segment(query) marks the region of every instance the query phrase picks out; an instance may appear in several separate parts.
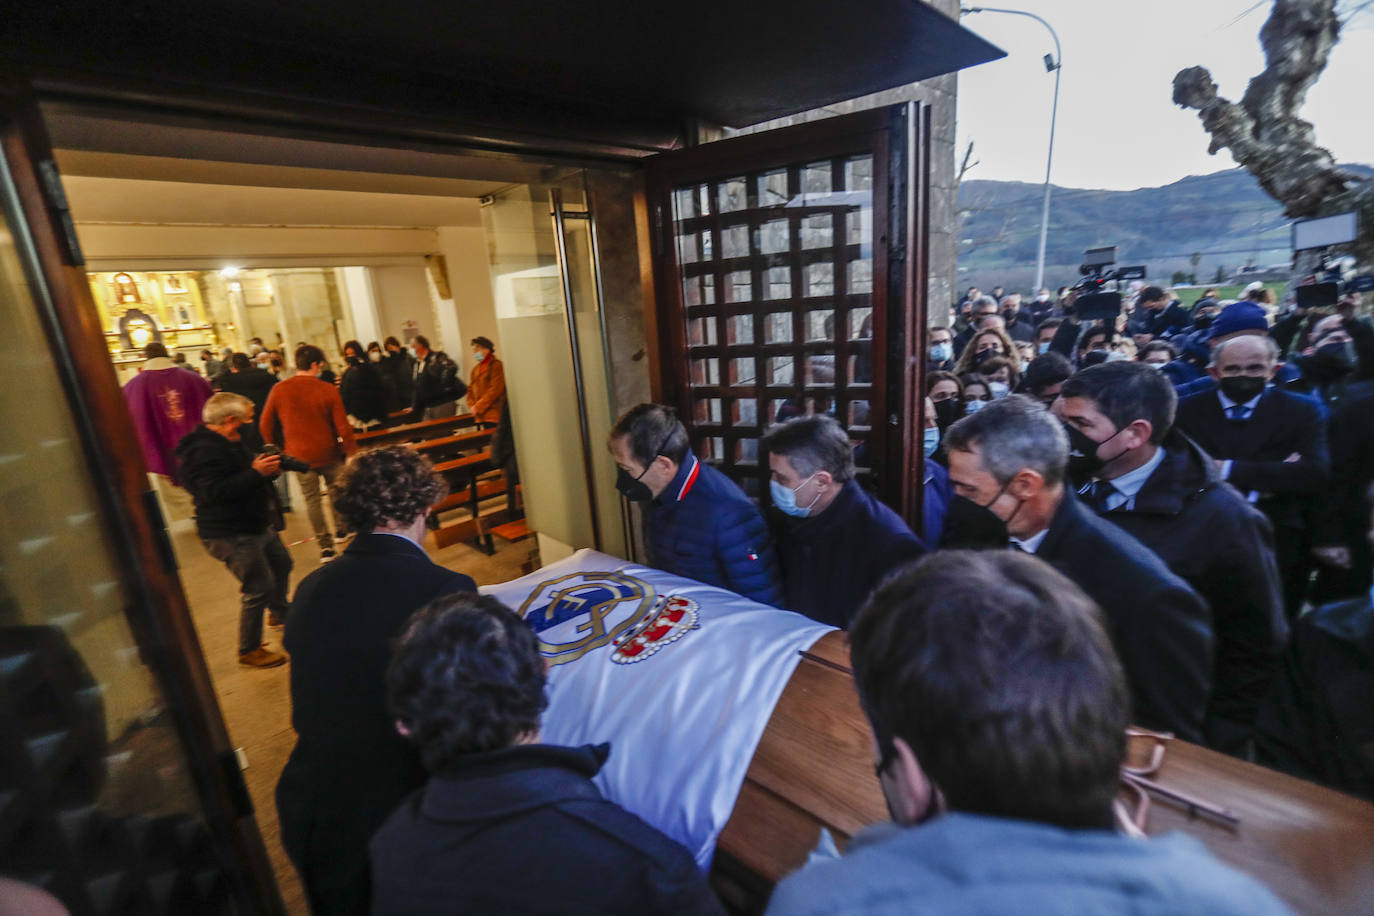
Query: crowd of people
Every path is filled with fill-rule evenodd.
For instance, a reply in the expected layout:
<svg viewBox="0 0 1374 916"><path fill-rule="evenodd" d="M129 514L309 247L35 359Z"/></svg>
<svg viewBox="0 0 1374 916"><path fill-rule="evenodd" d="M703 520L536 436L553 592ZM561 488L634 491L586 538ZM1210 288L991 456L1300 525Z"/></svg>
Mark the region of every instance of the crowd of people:
<svg viewBox="0 0 1374 916"><path fill-rule="evenodd" d="M823 413L793 417L766 431L770 497L763 508L691 449L689 434L670 408L644 403L618 418L607 441L623 497L642 506L649 565L849 630L856 686L875 738L875 770L893 821L857 834L838 860L821 856L777 887L770 913L897 912L919 900L956 912L1081 908L1262 914L1287 912L1272 894L1181 836L1141 845L1110 828L1128 724L1161 731L1374 798L1369 691L1374 685L1370 488L1374 478L1374 330L1352 307L1279 314L1262 287L1229 304L1209 296L1186 308L1160 287L1141 287L1116 319L1081 320L1071 291L964 297L952 326L931 328L924 417L924 511L916 530L861 485L847 431ZM232 354L171 467L193 494L204 545L243 582L242 658L259 651L263 614L285 626L297 744L277 789L284 841L316 914L471 912L718 913L721 907L685 850L603 797L592 780L614 747L552 747L539 741L547 672L530 628L497 600L477 596L471 578L434 565L421 546L427 515L446 489L425 458L403 446L354 452L355 404L395 406L398 387L388 359L406 365L411 409L440 416L463 394L480 423L496 423L503 380L489 340L478 338L465 392L446 358L418 338L410 356L349 341L339 386L328 384L319 348L298 347L295 377L262 380L256 354ZM332 490L337 529L354 533L342 558L307 575L288 606L273 479L289 456Z"/></svg>

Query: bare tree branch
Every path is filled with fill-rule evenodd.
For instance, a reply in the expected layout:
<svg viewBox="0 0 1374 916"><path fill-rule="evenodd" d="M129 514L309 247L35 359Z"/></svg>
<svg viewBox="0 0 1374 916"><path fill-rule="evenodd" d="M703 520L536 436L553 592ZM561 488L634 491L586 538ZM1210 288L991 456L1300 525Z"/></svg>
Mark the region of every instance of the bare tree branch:
<svg viewBox="0 0 1374 916"><path fill-rule="evenodd" d="M1335 0L1277 0L1259 35L1266 55L1266 69L1252 80L1239 105L1220 96L1207 68L1198 66L1180 71L1173 80L1173 102L1198 111L1204 127L1211 134L1210 153L1226 148L1294 218L1312 217L1331 210L1332 201L1368 191L1368 182L1338 167L1329 150L1317 145L1312 125L1297 116L1308 92L1326 66L1331 49L1339 39L1340 27Z"/></svg>

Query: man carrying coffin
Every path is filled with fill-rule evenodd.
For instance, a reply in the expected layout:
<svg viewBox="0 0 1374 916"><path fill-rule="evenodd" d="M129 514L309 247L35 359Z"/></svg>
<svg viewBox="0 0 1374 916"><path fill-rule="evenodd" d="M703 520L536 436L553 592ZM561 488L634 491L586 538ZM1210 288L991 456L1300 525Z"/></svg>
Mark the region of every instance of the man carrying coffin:
<svg viewBox="0 0 1374 916"><path fill-rule="evenodd" d="M371 840L374 916L421 916L427 914L595 913L604 916L716 916L723 911L686 849L605 797L592 781L612 751L609 744L568 747L540 742L540 718L546 707L547 667L533 628L495 598L454 594L434 601L410 619L387 673L388 700L399 731L415 745L431 777L426 786L403 802Z"/></svg>
<svg viewBox="0 0 1374 916"><path fill-rule="evenodd" d="M881 585L850 627L851 658L858 694L875 736L876 771L893 820L853 836L843 858L813 864L778 884L767 911L774 916L858 914L1126 913L1148 916L1183 913L1254 916L1288 913L1283 904L1257 882L1219 863L1199 841L1178 833L1141 841L1113 832L1113 804L1124 754L1130 695L1095 604L1072 582L1043 562L1023 553L947 551L926 558Z"/></svg>
<svg viewBox="0 0 1374 916"><path fill-rule="evenodd" d="M785 586L784 607L825 623L844 628L875 585L890 571L925 552L925 547L896 513L860 487L856 480L852 446L845 431L832 417L809 414L772 427L762 440L768 450L771 475L770 490L774 506L783 517L777 519L776 528Z"/></svg>
<svg viewBox="0 0 1374 916"><path fill-rule="evenodd" d="M781 605L781 582L768 529L758 508L733 481L692 454L685 428L670 409L656 404L641 404L625 413L611 430L608 446L618 465L617 488L629 501L645 503L644 518L650 565L670 573L721 587L766 605Z"/></svg>

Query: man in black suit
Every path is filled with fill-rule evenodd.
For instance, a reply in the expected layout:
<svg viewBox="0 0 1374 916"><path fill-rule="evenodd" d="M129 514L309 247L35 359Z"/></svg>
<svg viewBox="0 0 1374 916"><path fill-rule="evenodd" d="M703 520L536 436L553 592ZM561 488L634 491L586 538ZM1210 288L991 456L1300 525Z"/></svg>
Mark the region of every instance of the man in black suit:
<svg viewBox="0 0 1374 916"><path fill-rule="evenodd" d="M238 394L248 398L254 403L255 411L260 416L269 393L278 380L271 373L255 366L245 353L233 353L228 360L228 371L215 378L214 383L219 390Z"/></svg>
<svg viewBox="0 0 1374 916"><path fill-rule="evenodd" d="M291 656L292 721L299 738L276 789L283 845L301 876L313 914L367 914L369 897L367 843L377 828L406 795L423 785L427 775L413 746L397 734L385 701L385 674L392 644L415 609L444 594L476 591L472 578L431 563L421 544L430 507L440 500L447 489L426 458L403 446L364 452L349 463L336 488L334 508L356 536L336 561L322 566L300 583L287 619L284 644Z"/></svg>
<svg viewBox="0 0 1374 916"><path fill-rule="evenodd" d="M1159 372L1140 362L1112 362L1085 369L1065 382L1053 412L1064 422L1073 451L1069 460L1070 479L1085 504L1144 543L1209 603L1215 640L1214 687L1208 711L1208 742L1215 748L1240 755L1246 752L1259 706L1277 667L1287 634L1279 576L1273 553L1272 530L1267 519L1219 476L1214 462L1182 433L1172 429L1177 401L1172 384Z"/></svg>
<svg viewBox="0 0 1374 916"><path fill-rule="evenodd" d="M1009 547L1034 554L1056 568L1081 587L1102 609L1132 692L1135 723L1170 731L1189 741L1202 741L1204 714L1212 683L1212 636L1206 603L1153 552L1119 528L1095 516L1064 484L1069 445L1063 426L1037 402L1021 395L994 402L950 427L945 436L951 482L967 513L982 513L1006 532ZM946 539L944 546L964 546Z"/></svg>
<svg viewBox="0 0 1374 916"><path fill-rule="evenodd" d="M1277 367L1278 347L1269 336L1245 335L1224 341L1213 350L1209 372L1217 381L1219 390L1202 392L1179 400L1176 424L1215 461L1221 478L1231 483L1268 516L1274 527L1275 552L1283 585L1285 611L1292 620L1300 611L1312 568L1308 554L1312 545L1306 517L1312 502L1323 492L1329 473L1327 438L1319 406L1310 400L1269 385Z"/></svg>

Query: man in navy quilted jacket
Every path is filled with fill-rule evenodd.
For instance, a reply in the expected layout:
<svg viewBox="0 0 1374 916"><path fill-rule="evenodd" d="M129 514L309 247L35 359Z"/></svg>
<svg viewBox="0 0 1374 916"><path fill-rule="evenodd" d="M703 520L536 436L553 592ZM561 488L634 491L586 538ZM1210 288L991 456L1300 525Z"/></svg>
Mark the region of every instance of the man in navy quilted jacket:
<svg viewBox="0 0 1374 916"><path fill-rule="evenodd" d="M666 572L724 588L761 603L778 606L782 603L781 580L769 532L759 509L736 484L719 471L700 461L691 451L686 430L669 407L645 403L632 408L619 419L611 431L608 446L618 465L617 488L628 500L643 503L649 564Z"/></svg>

